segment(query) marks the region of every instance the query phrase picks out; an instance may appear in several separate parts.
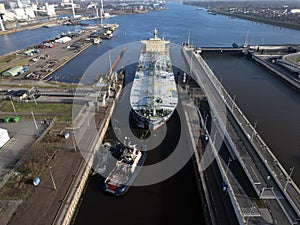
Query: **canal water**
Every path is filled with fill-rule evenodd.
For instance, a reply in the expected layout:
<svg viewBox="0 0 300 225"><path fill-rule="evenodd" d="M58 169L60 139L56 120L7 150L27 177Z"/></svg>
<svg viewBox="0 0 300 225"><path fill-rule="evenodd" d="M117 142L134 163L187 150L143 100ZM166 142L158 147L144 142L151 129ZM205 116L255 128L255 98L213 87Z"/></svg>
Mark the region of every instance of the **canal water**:
<svg viewBox="0 0 300 225"><path fill-rule="evenodd" d="M166 11L154 11L146 14L130 15L124 15L106 19L105 23L116 23L120 25L111 40L104 40L102 44L97 46L92 46L53 74L51 79L68 82L77 82L94 60L119 46L145 39L152 35L153 28L157 28L161 36L175 44L180 44L187 41L188 31L190 31L190 43L199 46L231 46L233 42L243 44L248 33L248 44L274 44L299 43L300 31L282 28L224 16L207 14L206 10L196 10L196 7L188 6L177 3L170 3ZM300 186L300 145L299 141L300 125L299 117L300 107L299 94L280 80L274 77L267 71L244 57L233 55L206 55L206 60L230 94L236 96L236 101L252 124L257 120L257 128L262 137L271 148L273 152L287 169L295 165L293 178ZM98 175L91 178L81 204L75 224L103 224L107 223L138 224L165 224L171 222L175 224L201 224L202 218L200 205L196 190L195 179L190 161L179 173L167 180L158 184L144 187L132 187L126 195L118 199L104 194L100 191L102 178ZM54 28L40 28L33 31L25 31L0 37L1 48L0 55L13 50L23 48L27 46L55 36L61 32L66 32L71 27L56 27ZM170 126L176 126L176 117L170 121ZM33 34L37 35L32 38L24 38ZM103 65L99 59L99 71ZM87 21L91 24L97 23L94 21Z"/></svg>
<svg viewBox="0 0 300 225"><path fill-rule="evenodd" d="M109 224L117 224L130 225L134 224L153 225L164 225L166 224L187 225L185 224L194 225L204 224L204 219L200 205L201 205L193 166L191 159L180 171L170 178L155 184L144 186L132 186L124 195L116 197L103 191L104 178L98 174L91 176L86 189L77 215L74 224L79 225L86 224L90 225ZM176 112L167 125L168 132L163 142L156 148L147 152L147 157L144 165L152 165L161 161L170 155L176 147L178 139L180 135L180 118ZM118 107L122 107L125 102L121 102ZM141 178L138 174L137 179Z"/></svg>
<svg viewBox="0 0 300 225"><path fill-rule="evenodd" d="M289 168L295 167L295 173L292 177L299 186L300 182L299 170L300 172L300 141L299 137L300 131L300 120L299 116L300 110L300 97L298 92L273 75L267 70L246 57L239 54L204 54L203 56L210 67L232 97L235 96L237 104L252 124L257 123L256 127L258 132L279 160L285 167L289 173Z"/></svg>

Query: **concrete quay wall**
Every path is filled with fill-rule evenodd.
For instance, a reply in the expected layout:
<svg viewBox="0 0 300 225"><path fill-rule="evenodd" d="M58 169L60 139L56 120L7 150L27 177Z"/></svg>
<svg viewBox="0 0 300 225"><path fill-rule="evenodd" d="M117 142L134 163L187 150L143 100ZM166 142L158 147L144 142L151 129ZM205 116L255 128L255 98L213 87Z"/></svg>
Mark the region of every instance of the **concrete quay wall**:
<svg viewBox="0 0 300 225"><path fill-rule="evenodd" d="M51 71L44 76L43 76L42 80L44 80L56 71L66 64L79 55L93 44L91 43L86 43L79 51L71 56L62 63L60 64Z"/></svg>
<svg viewBox="0 0 300 225"><path fill-rule="evenodd" d="M202 148L201 141L196 138L201 136L200 123L197 113L196 109L191 109L188 103L183 104L184 109L184 113L187 123L188 131L194 153L193 160L193 165L196 177L196 181L198 188L199 192L199 196L202 203L202 207L205 219L207 225L217 225L217 223L213 213L213 209L212 205L210 201L208 190L208 185L206 182L204 172L202 169L201 160L202 152L203 152Z"/></svg>
<svg viewBox="0 0 300 225"><path fill-rule="evenodd" d="M273 67L268 63L263 60L257 56L253 54L250 53L252 59L269 70L275 75L290 85L298 91L300 91L300 84L294 80L290 78Z"/></svg>
<svg viewBox="0 0 300 225"><path fill-rule="evenodd" d="M76 173L76 177L71 184L65 199L66 199L64 204L62 204L52 224L55 225L69 225L71 222L77 207L79 201L87 182L88 178L90 174L94 159L95 153L99 150L102 143L109 124L110 119L113 113L115 106L115 100L113 100L108 103L109 105L106 114L105 118L102 120L98 134L95 137L91 149L92 155L91 153L87 161L83 160ZM119 97L122 89L120 88L116 95L116 100Z"/></svg>

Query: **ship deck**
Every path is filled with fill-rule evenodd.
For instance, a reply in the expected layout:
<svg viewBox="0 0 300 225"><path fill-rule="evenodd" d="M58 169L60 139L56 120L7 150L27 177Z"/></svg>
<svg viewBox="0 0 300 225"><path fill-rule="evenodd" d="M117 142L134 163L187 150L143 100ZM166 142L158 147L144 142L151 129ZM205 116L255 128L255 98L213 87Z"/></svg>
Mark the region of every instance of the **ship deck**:
<svg viewBox="0 0 300 225"><path fill-rule="evenodd" d="M130 165L126 164L127 163L120 162L118 166L113 170L107 179L107 183L114 186L119 187L124 184L126 184L129 180L132 173L130 171Z"/></svg>
<svg viewBox="0 0 300 225"><path fill-rule="evenodd" d="M150 52L142 51L140 57L139 64L137 68L131 92L131 97L130 99L132 108L139 114L144 117L150 119L155 119L163 117L173 112L176 106L178 101L178 97L177 90L171 63L170 58L168 52L163 53L159 52Z"/></svg>

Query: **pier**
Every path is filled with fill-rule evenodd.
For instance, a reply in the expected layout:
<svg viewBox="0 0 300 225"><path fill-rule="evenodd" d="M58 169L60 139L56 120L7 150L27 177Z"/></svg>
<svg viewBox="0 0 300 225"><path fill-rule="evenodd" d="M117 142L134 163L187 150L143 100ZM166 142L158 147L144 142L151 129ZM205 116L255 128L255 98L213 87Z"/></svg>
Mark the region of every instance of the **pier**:
<svg viewBox="0 0 300 225"><path fill-rule="evenodd" d="M182 50L187 63L188 63L191 75L194 79L200 85L207 97L211 110L212 117L218 131L213 134L210 134L209 141L213 146L216 139L220 134L224 134L225 142L229 150L228 161L223 161L213 147L213 151L223 180L227 187L226 195L227 193L235 210L239 224L251 224L255 222L262 223L262 219L271 218L270 211L274 217L281 218L281 224L295 224L299 223L299 212L300 200L299 189L290 177L290 175L283 167L256 131L255 129L256 125L249 122L235 103L235 99L232 99L202 58L197 49L185 45ZM238 178L234 176L228 168L230 163L229 159L239 164L243 169L249 183L255 192L256 198L250 198L243 190L239 183ZM262 200L267 207L263 208L258 207L256 200ZM208 134L205 126L202 131ZM205 119L201 117L202 125ZM224 113L224 105L226 110Z"/></svg>

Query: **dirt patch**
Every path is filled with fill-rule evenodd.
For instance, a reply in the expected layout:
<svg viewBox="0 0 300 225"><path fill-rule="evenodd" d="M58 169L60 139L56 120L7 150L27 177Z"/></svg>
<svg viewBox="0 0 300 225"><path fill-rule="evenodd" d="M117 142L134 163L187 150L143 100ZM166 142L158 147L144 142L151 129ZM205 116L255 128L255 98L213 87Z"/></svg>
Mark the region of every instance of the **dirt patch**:
<svg viewBox="0 0 300 225"><path fill-rule="evenodd" d="M3 200L1 201L0 202L0 224L7 224L18 207L23 201L21 200Z"/></svg>
<svg viewBox="0 0 300 225"><path fill-rule="evenodd" d="M61 135L55 132L49 132L42 141L36 144L29 149L22 157L17 167L15 172L11 175L9 179L4 186L0 191L0 199L9 200L26 199L30 194L33 188L32 182L35 177L41 176L47 167L51 159L55 157L56 152L66 141ZM60 128L58 125L56 128Z"/></svg>

